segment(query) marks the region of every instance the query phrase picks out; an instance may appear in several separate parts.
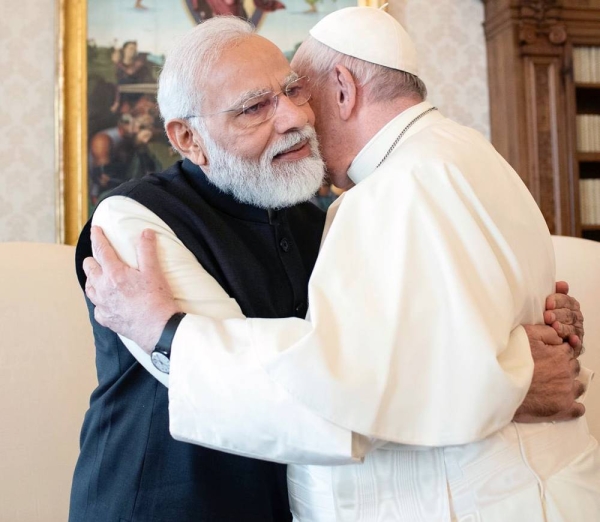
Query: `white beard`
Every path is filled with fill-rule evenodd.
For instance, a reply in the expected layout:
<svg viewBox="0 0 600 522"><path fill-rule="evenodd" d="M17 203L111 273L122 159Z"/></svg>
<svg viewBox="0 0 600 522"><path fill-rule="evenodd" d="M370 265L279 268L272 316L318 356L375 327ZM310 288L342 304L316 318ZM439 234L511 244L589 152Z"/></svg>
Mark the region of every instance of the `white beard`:
<svg viewBox="0 0 600 522"><path fill-rule="evenodd" d="M321 185L324 175L324 164L321 158L315 131L311 126L307 125L302 130L290 132L268 148L257 161L240 158L218 145L206 132L202 133L210 165L205 169L208 180L224 192L233 196L237 201L266 209L276 209L288 207L309 200L317 191ZM308 138L312 154L304 159L273 164L274 157Z"/></svg>

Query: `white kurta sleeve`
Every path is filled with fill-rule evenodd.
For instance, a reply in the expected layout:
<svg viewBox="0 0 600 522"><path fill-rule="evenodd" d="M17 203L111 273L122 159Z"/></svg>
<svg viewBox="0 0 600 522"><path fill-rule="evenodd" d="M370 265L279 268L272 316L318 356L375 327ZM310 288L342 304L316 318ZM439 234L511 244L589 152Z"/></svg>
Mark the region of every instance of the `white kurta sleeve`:
<svg viewBox="0 0 600 522"><path fill-rule="evenodd" d="M496 179L489 200L512 194L515 205L503 231L496 227L491 215L458 170L442 164L387 171L383 170L346 193L323 245L309 285L310 320L290 319L235 319L223 321L187 316L181 324L173 347L174 353L192 347L228 351L243 351L260 359L266 372L293 396L326 419L361 434L398 443L435 446L461 444L480 439L508 424L529 388L533 366L527 335L514 319L519 316L517 295L527 294L527 270L522 271L514 250L523 247L535 252L538 245L532 234L542 221L532 200L521 210L511 190L513 179ZM541 259L540 278L552 278ZM541 249L539 254L542 258L548 250Z"/></svg>
<svg viewBox="0 0 600 522"><path fill-rule="evenodd" d="M252 353L239 350L213 350L196 344L173 352L170 377L156 369L147 354L132 341L122 338L126 346L138 361L156 378L170 388L170 431L176 439L242 455L276 461L316 464L353 463L367 451L369 442L321 418L301 403L291 398L284 388L271 380ZM184 311L216 319L244 318L238 305L203 268L165 222L145 207L130 198L115 196L101 202L94 215L93 224L101 227L122 260L131 266L137 267L136 245L144 228L156 231L160 262L175 296Z"/></svg>

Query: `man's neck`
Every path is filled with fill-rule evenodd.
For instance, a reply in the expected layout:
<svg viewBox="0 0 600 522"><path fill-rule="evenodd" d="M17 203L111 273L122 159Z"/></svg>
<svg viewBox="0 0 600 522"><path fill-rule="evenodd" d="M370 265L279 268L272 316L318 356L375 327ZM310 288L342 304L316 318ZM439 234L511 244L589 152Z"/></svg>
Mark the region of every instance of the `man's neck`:
<svg viewBox="0 0 600 522"><path fill-rule="evenodd" d="M352 184L345 174L350 167L354 159L380 130L400 114L423 101L420 97L405 97L383 102L370 102L361 97L358 105L354 107L352 117L347 120L338 119L339 123L332 132L330 139L337 139L339 144L337 164L342 167L331 173L339 187L345 189L350 188Z"/></svg>
<svg viewBox="0 0 600 522"><path fill-rule="evenodd" d="M360 150L384 127L391 121L403 112L423 101L422 99L415 97L404 97L389 101L365 104L364 109L359 116L360 128Z"/></svg>

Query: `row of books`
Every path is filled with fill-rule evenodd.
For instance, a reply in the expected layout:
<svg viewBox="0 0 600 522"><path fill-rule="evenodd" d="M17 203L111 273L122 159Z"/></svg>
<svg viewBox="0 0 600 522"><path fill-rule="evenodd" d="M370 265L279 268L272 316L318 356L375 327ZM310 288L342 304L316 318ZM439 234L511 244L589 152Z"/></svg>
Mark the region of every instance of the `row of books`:
<svg viewBox="0 0 600 522"><path fill-rule="evenodd" d="M577 132L577 150L580 152L600 152L600 114L582 114L576 116Z"/></svg>
<svg viewBox="0 0 600 522"><path fill-rule="evenodd" d="M600 179L580 179L580 199L581 221L582 225L600 225Z"/></svg>
<svg viewBox="0 0 600 522"><path fill-rule="evenodd" d="M576 82L581 83L600 83L600 47L575 47L573 53L573 57L574 77Z"/></svg>

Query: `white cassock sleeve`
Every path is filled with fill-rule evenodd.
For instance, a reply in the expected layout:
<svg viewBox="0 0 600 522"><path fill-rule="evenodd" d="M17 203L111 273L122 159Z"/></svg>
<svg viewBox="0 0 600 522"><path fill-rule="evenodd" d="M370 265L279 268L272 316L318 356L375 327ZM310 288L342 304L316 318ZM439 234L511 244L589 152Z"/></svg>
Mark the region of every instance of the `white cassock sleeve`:
<svg viewBox="0 0 600 522"><path fill-rule="evenodd" d="M186 351L186 359L176 358L185 365L185 376L179 365L176 374L180 382L185 379L185 388L179 387L174 406L170 406L171 427L177 439L241 455L275 461L314 464L334 464L355 463L370 447L368 441L323 419L289 396L285 389L270 379L252 352L237 350L207 350L201 349ZM93 217L93 224L101 227L122 260L130 266L137 267L136 245L144 228L156 231L160 262L175 296L184 311L217 319L244 318L238 305L203 268L165 222L145 207L130 198L115 196L101 202ZM156 378L169 387L169 376L157 370L146 353L133 342L122 337L123 342L136 359ZM200 397L198 408L193 397Z"/></svg>
<svg viewBox="0 0 600 522"><path fill-rule="evenodd" d="M434 446L460 444L478 440L507 425L529 389L533 367L528 338L516 321L515 295L527 294L527 284L504 234L498 230L459 172L440 164L435 175L429 175L427 166L399 173L397 168L379 172L346 193L324 242L309 284L309 319L235 319L220 321L191 315L182 320L174 340L171 375L171 412L179 411L171 426L177 436L185 436L181 416L212 408L212 397L198 397L193 391L194 367L220 353L243 353L245 358L260 360L265 372L310 410L340 426L366 436L398 443ZM521 217L518 208L503 209L511 214L513 236L530 227L533 201ZM522 233L523 246L532 236ZM544 222L536 216L535 226ZM224 404L215 400L214 409Z"/></svg>

